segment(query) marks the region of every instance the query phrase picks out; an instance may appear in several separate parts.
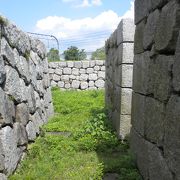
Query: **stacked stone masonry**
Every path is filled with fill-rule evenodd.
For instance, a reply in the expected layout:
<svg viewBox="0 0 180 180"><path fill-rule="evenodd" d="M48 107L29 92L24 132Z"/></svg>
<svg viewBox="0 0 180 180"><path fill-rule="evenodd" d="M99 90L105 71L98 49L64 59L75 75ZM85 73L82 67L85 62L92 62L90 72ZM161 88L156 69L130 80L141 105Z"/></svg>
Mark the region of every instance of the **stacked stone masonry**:
<svg viewBox="0 0 180 180"><path fill-rule="evenodd" d="M134 61L132 113L131 147L136 159L140 171L144 179L155 180L180 180L180 33L180 0L135 0L135 22L136 26L134 50L135 54Z"/></svg>
<svg viewBox="0 0 180 180"><path fill-rule="evenodd" d="M54 87L56 86L64 90L73 90L71 89L80 90L93 90L102 89L104 88L105 80L105 67L104 63L106 63L102 60L97 60L87 61L83 60L85 61L69 61L53 62L49 63L49 74L51 82L51 86Z"/></svg>
<svg viewBox="0 0 180 180"><path fill-rule="evenodd" d="M39 129L42 124L46 123L49 117L53 115L53 109L48 69L48 62L46 58L46 51L44 45L38 40L30 38L27 34L18 29L15 25L11 23L4 17L0 17L0 179L4 180L9 175L13 173L24 154L27 148L28 143L34 141L36 137L40 133Z"/></svg>
<svg viewBox="0 0 180 180"><path fill-rule="evenodd" d="M121 139L124 139L126 135L130 134L131 120L131 110L132 88L133 62L134 36L135 27L134 21L130 19L123 19L120 23L118 27L108 40L107 39L106 46L106 81L105 85L106 97L106 108L108 109L109 119L111 119L113 124L117 131L118 135Z"/></svg>

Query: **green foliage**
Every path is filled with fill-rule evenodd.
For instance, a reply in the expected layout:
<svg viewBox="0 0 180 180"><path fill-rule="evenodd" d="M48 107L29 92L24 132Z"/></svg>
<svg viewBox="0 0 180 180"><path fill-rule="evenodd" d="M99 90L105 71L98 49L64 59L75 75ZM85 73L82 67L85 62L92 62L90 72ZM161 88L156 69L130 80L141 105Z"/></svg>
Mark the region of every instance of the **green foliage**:
<svg viewBox="0 0 180 180"><path fill-rule="evenodd" d="M105 51L105 47L103 47L96 50L96 51L92 53L92 55L91 59L94 60L105 60L106 58Z"/></svg>
<svg viewBox="0 0 180 180"><path fill-rule="evenodd" d="M28 153L25 160L22 162L21 166L14 175L10 177L10 180L36 180L34 179L43 180L47 180L51 179L54 180L58 179L77 180L102 180L104 174L110 172L119 174L119 178L125 180L139 180L140 178L132 157L129 151L129 147L128 143L121 143L117 138L104 112L104 91L82 91L84 92L72 91L65 92L53 87L53 101L56 115L50 121L50 122L41 129L41 136L37 139L35 143L29 146ZM50 135L45 132L50 131L72 132L71 136Z"/></svg>
<svg viewBox="0 0 180 180"><path fill-rule="evenodd" d="M67 50L64 51L65 59L66 60L72 60L73 61L82 60L86 59L87 55L86 57L86 53L84 49L81 49L81 50L74 46L69 47Z"/></svg>
<svg viewBox="0 0 180 180"><path fill-rule="evenodd" d="M47 55L48 59L49 62L58 61L60 61L59 51L57 49L51 48Z"/></svg>

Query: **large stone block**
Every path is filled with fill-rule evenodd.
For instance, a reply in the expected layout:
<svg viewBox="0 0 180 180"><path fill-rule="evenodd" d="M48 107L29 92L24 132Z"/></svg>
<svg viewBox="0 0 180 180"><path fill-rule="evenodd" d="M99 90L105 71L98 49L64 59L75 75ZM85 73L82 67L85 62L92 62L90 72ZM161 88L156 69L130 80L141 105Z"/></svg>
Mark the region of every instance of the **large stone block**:
<svg viewBox="0 0 180 180"><path fill-rule="evenodd" d="M167 105L166 111L165 124L165 128L164 147L164 153L168 163L169 168L173 173L176 178L174 179L180 179L180 170L179 172L180 166L180 137L179 139L180 125L179 121L180 113L180 97L176 95L172 95Z"/></svg>
<svg viewBox="0 0 180 180"><path fill-rule="evenodd" d="M135 54L139 54L144 52L143 44L144 34L145 24L145 20L141 21L136 27L135 33L134 44L134 52ZM143 1L145 0L141 0Z"/></svg>
<svg viewBox="0 0 180 180"><path fill-rule="evenodd" d="M30 142L35 140L36 138L36 133L34 125L33 121L32 123L30 120L26 126L26 130L28 138L28 139Z"/></svg>
<svg viewBox="0 0 180 180"><path fill-rule="evenodd" d="M79 79L81 80L79 81L87 81L88 79L88 75L86 74L81 74Z"/></svg>
<svg viewBox="0 0 180 180"><path fill-rule="evenodd" d="M180 25L180 3L176 0L172 0L162 8L162 10L158 24L155 36L155 49L161 52L175 52L176 43L177 41L177 37L179 33Z"/></svg>
<svg viewBox="0 0 180 180"><path fill-rule="evenodd" d="M85 69L89 67L90 65L89 61L82 61L82 67Z"/></svg>
<svg viewBox="0 0 180 180"><path fill-rule="evenodd" d="M140 172L144 179L148 179L149 160L148 157L148 146L147 142L143 139L143 137L139 135L133 127L132 127L131 131L130 140L131 149L134 155L138 168L140 171Z"/></svg>
<svg viewBox="0 0 180 180"><path fill-rule="evenodd" d="M132 98L132 112L131 116L132 120L131 120L133 128L142 136L144 136L145 126L145 104L146 96L141 95L137 93L134 93L133 91Z"/></svg>
<svg viewBox="0 0 180 180"><path fill-rule="evenodd" d="M124 138L130 134L131 124L131 115L122 115L121 113L120 118L120 124L118 137L119 135L120 139L126 139Z"/></svg>
<svg viewBox="0 0 180 180"><path fill-rule="evenodd" d="M80 83L80 87L83 91L84 90L88 88L88 82L83 81Z"/></svg>
<svg viewBox="0 0 180 180"><path fill-rule="evenodd" d="M71 68L64 68L63 70L63 74L66 75L71 75L72 71Z"/></svg>
<svg viewBox="0 0 180 180"><path fill-rule="evenodd" d="M74 63L74 67L80 69L82 66L82 62L80 61L75 61Z"/></svg>
<svg viewBox="0 0 180 180"><path fill-rule="evenodd" d="M5 68L4 63L4 61L1 55L0 58L0 85L4 83L6 76Z"/></svg>
<svg viewBox="0 0 180 180"><path fill-rule="evenodd" d="M133 64L134 52L133 53L134 49L134 43L124 43L120 44L117 51L118 53L118 64Z"/></svg>
<svg viewBox="0 0 180 180"><path fill-rule="evenodd" d="M175 91L180 91L180 35L179 35L177 44L176 49L175 60L173 66L173 87Z"/></svg>
<svg viewBox="0 0 180 180"><path fill-rule="evenodd" d="M121 102L118 103L121 103L121 114L124 115L131 115L131 109L132 95L132 89L128 88L121 88Z"/></svg>
<svg viewBox="0 0 180 180"><path fill-rule="evenodd" d="M105 83L104 80L100 79L96 81L95 82L95 86L98 88L104 88Z"/></svg>
<svg viewBox="0 0 180 180"><path fill-rule="evenodd" d="M25 86L25 84L23 80L19 78L19 76L15 69L14 69L9 66L7 66L5 67L6 71L6 80L5 89L6 93L12 96L14 100L15 99L18 102L26 101L27 99L27 90Z"/></svg>
<svg viewBox="0 0 180 180"><path fill-rule="evenodd" d="M153 88L152 75L153 69L152 67L153 63L149 56L150 56L149 52L146 52L141 54L135 55L134 60L133 78L133 90L136 92L147 95L150 94L152 94Z"/></svg>
<svg viewBox="0 0 180 180"><path fill-rule="evenodd" d="M147 16L149 12L148 13L149 6L151 1L149 0L135 0L135 23L136 25L142 20L147 17Z"/></svg>
<svg viewBox="0 0 180 180"><path fill-rule="evenodd" d="M5 175L1 173L0 174L0 179L3 180L7 180L7 179L6 175Z"/></svg>
<svg viewBox="0 0 180 180"><path fill-rule="evenodd" d="M8 126L7 126L0 130L0 140L2 143L2 147L5 159L5 169L8 175L12 173L15 170L18 163L21 157L23 152L22 149L17 147L17 137L15 132L14 129L13 129Z"/></svg>
<svg viewBox="0 0 180 180"><path fill-rule="evenodd" d="M132 83L133 77L132 79L133 75L133 65L128 65L122 64L120 67L120 71L121 77L118 78L122 78L121 81L121 87L127 88L131 88L132 87Z"/></svg>
<svg viewBox="0 0 180 180"><path fill-rule="evenodd" d="M174 61L174 60L173 56L166 56L160 55L154 60L153 71L153 77L152 81L154 82L153 93L154 93L154 97L160 100L161 101L165 101L169 98L171 90L171 79L172 65Z"/></svg>
<svg viewBox="0 0 180 180"><path fill-rule="evenodd" d="M17 146L26 146L28 143L28 139L26 130L24 125L20 123L15 123L14 126L15 135L17 138Z"/></svg>
<svg viewBox="0 0 180 180"><path fill-rule="evenodd" d="M144 49L151 49L153 42L154 44L154 39L155 33L159 19L160 13L160 12L158 9L156 10L149 15L147 19L147 23L146 23L144 31L143 44Z"/></svg>
<svg viewBox="0 0 180 180"><path fill-rule="evenodd" d="M9 62L7 63L11 63L9 64L14 67L15 65L16 64L14 55L13 50L8 43L5 38L2 38L1 41L1 54L4 58L4 59Z"/></svg>
<svg viewBox="0 0 180 180"><path fill-rule="evenodd" d="M79 75L79 69L77 68L73 68L72 71L72 75Z"/></svg>
<svg viewBox="0 0 180 180"><path fill-rule="evenodd" d="M94 81L98 79L97 74L93 73L95 74L89 74L89 80L90 80Z"/></svg>
<svg viewBox="0 0 180 180"><path fill-rule="evenodd" d="M15 116L15 112L14 103L8 98L10 97L7 97L2 89L0 87L0 98L1 96L0 101L0 124L2 125L9 124L13 124L13 119Z"/></svg>
<svg viewBox="0 0 180 180"><path fill-rule="evenodd" d="M29 110L26 104L24 103L22 103L16 106L16 122L19 122L23 124L24 125L26 125L29 120Z"/></svg>
<svg viewBox="0 0 180 180"><path fill-rule="evenodd" d="M145 101L145 105L144 110L145 110L144 123L144 131L146 139L147 139L151 142L158 144L160 146L162 146L163 142L164 132L164 127L165 121L164 123L165 108L164 104L152 98L148 97L147 97Z"/></svg>
<svg viewBox="0 0 180 180"><path fill-rule="evenodd" d="M120 44L127 41L129 42L134 41L134 34L135 28L133 19L122 19L119 25L118 24L117 33L117 46L119 46L119 44Z"/></svg>
<svg viewBox="0 0 180 180"><path fill-rule="evenodd" d="M72 82L72 88L75 89L79 89L80 85L80 81L74 80Z"/></svg>
<svg viewBox="0 0 180 180"><path fill-rule="evenodd" d="M68 61L67 64L68 67L70 68L74 67L74 61Z"/></svg>

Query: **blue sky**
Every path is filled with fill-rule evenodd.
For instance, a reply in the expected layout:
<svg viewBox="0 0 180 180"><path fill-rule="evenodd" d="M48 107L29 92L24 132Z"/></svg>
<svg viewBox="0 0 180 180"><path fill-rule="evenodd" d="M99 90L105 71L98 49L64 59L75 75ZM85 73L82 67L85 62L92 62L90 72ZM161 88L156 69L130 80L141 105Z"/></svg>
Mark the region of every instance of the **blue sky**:
<svg viewBox="0 0 180 180"><path fill-rule="evenodd" d="M0 13L4 15L12 21L18 26L25 31L29 31L34 32L50 34L56 35L58 39L64 43L64 48L72 43L78 43L79 41L79 45L86 49L92 49L97 48L89 45L96 41L96 47L101 46L107 37L117 26L122 17L133 17L133 9L132 0L30 0L26 1L22 0L0 0ZM94 40L91 43L89 39ZM100 37L98 40L98 36Z"/></svg>

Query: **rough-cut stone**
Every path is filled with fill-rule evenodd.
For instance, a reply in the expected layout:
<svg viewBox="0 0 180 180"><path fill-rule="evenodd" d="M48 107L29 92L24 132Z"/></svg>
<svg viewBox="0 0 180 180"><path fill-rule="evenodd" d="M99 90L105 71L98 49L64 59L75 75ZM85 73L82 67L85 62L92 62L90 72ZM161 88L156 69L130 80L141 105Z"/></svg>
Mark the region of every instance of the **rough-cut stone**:
<svg viewBox="0 0 180 180"><path fill-rule="evenodd" d="M29 110L26 104L24 103L22 103L16 106L16 121L22 123L24 125L26 125L29 120Z"/></svg>
<svg viewBox="0 0 180 180"><path fill-rule="evenodd" d="M133 65L123 65L119 66L122 67L120 69L122 78L121 83L121 87L127 87L131 88L132 87L132 83L133 71ZM119 78L121 78L120 76Z"/></svg>
<svg viewBox="0 0 180 180"><path fill-rule="evenodd" d="M148 15L148 9L150 1L151 0L135 0L135 24L137 24L142 20Z"/></svg>
<svg viewBox="0 0 180 180"><path fill-rule="evenodd" d="M128 115L126 114L130 115L131 113L131 108L132 94L132 89L128 88L121 88L121 114L124 115Z"/></svg>
<svg viewBox="0 0 180 180"><path fill-rule="evenodd" d="M80 83L80 81L74 80L72 82L72 88L75 89L79 89Z"/></svg>
<svg viewBox="0 0 180 180"><path fill-rule="evenodd" d="M85 69L89 67L89 61L82 61L82 67Z"/></svg>
<svg viewBox="0 0 180 180"><path fill-rule="evenodd" d="M97 74L89 74L89 80L93 80L93 81L97 80L98 76L97 78Z"/></svg>
<svg viewBox="0 0 180 180"><path fill-rule="evenodd" d="M74 62L72 61L68 61L67 64L68 67L70 68L74 67Z"/></svg>
<svg viewBox="0 0 180 180"><path fill-rule="evenodd" d="M133 55L134 47L134 43L123 43L119 45L118 50L118 64L131 64L133 63L134 53ZM105 72L105 69L104 70Z"/></svg>
<svg viewBox="0 0 180 180"><path fill-rule="evenodd" d="M153 89L154 97L160 100L161 101L166 101L170 95L171 89L171 75L173 60L174 60L173 56L166 56L160 55L153 61L155 62L153 68L153 77L152 81L155 82L154 85Z"/></svg>
<svg viewBox="0 0 180 180"><path fill-rule="evenodd" d="M27 145L28 141L26 130L24 125L19 123L15 123L14 126L15 135L17 138L17 145L20 146Z"/></svg>
<svg viewBox="0 0 180 180"><path fill-rule="evenodd" d="M63 70L63 74L68 75L70 75L72 73L71 68L64 68Z"/></svg>
<svg viewBox="0 0 180 180"><path fill-rule="evenodd" d="M30 141L34 141L36 137L36 133L34 125L34 123L30 121L29 122L26 127L27 134L28 136L28 140Z"/></svg>
<svg viewBox="0 0 180 180"><path fill-rule="evenodd" d="M104 79L105 77L105 72L99 71L98 74L98 78L100 78Z"/></svg>
<svg viewBox="0 0 180 180"><path fill-rule="evenodd" d="M69 76L67 75L62 75L61 78L62 81L67 82L69 81Z"/></svg>
<svg viewBox="0 0 180 180"><path fill-rule="evenodd" d="M139 54L144 52L143 44L144 34L145 24L145 20L144 20L136 26L135 35L134 40L135 38L134 45L134 52L135 54Z"/></svg>
<svg viewBox="0 0 180 180"><path fill-rule="evenodd" d="M22 155L22 151L21 149L17 147L17 137L14 130L8 126L7 126L0 130L0 141L2 142L2 146L5 158L5 168L7 172L8 175L14 171L18 163L20 158Z"/></svg>
<svg viewBox="0 0 180 180"><path fill-rule="evenodd" d="M54 74L53 76L53 80L57 82L60 81L61 77L58 75Z"/></svg>
<svg viewBox="0 0 180 180"><path fill-rule="evenodd" d="M98 79L100 80L95 81L95 86L98 88L104 88L104 84L105 84L104 80Z"/></svg>
<svg viewBox="0 0 180 180"><path fill-rule="evenodd" d="M119 134L118 134L120 139L125 139L127 135L128 136L130 134L131 120L131 115L120 115L120 123L119 130Z"/></svg>
<svg viewBox="0 0 180 180"><path fill-rule="evenodd" d="M149 52L145 52L145 53L137 55L135 55L134 60L133 78L133 87L134 91L142 94L149 95L147 94L152 94L153 90L152 79L152 71L151 73L152 62L149 56Z"/></svg>
<svg viewBox="0 0 180 180"><path fill-rule="evenodd" d="M179 62L180 56L180 36L179 34L178 41L176 49L175 60L173 67L173 87L175 91L180 91L180 77L179 79L180 75L180 60Z"/></svg>
<svg viewBox="0 0 180 180"><path fill-rule="evenodd" d="M49 73L54 74L54 73L58 75L62 75L62 69L55 69L55 72L53 69L49 69Z"/></svg>
<svg viewBox="0 0 180 180"><path fill-rule="evenodd" d="M87 68L87 74L92 74L94 72L93 68Z"/></svg>
<svg viewBox="0 0 180 180"><path fill-rule="evenodd" d="M63 81L59 81L58 83L58 87L63 88L65 84Z"/></svg>
<svg viewBox="0 0 180 180"><path fill-rule="evenodd" d="M71 86L71 84L69 83L65 83L65 87L64 85L65 89L69 89Z"/></svg>
<svg viewBox="0 0 180 180"><path fill-rule="evenodd" d="M79 69L75 68L72 69L72 74L75 75L79 75Z"/></svg>
<svg viewBox="0 0 180 180"><path fill-rule="evenodd" d="M86 69L80 69L79 72L81 74L86 74Z"/></svg>
<svg viewBox="0 0 180 180"><path fill-rule="evenodd" d="M62 67L66 67L67 66L67 62L61 62L63 61L59 62L59 66ZM53 64L53 63L52 62L52 64Z"/></svg>
<svg viewBox="0 0 180 180"><path fill-rule="evenodd" d="M95 85L94 81L89 81L89 87L94 87L94 83Z"/></svg>
<svg viewBox="0 0 180 180"><path fill-rule="evenodd" d="M123 42L127 41L128 42L134 41L134 29L135 29L133 20L131 19L122 19L122 20L119 25L117 29L117 46Z"/></svg>
<svg viewBox="0 0 180 180"><path fill-rule="evenodd" d="M162 10L160 17L160 19L157 26L157 30L155 36L155 46L156 50L164 52L164 51L169 52L174 52L177 40L177 37L179 33L180 25L179 20L180 22L180 6L179 2L175 0L171 0L168 4L163 7Z"/></svg>
<svg viewBox="0 0 180 180"><path fill-rule="evenodd" d="M90 67L94 67L96 65L96 61L92 60L90 62Z"/></svg>
<svg viewBox="0 0 180 180"><path fill-rule="evenodd" d="M2 146L2 142L0 140L0 171L2 172L4 170L5 166L4 158L4 154Z"/></svg>
<svg viewBox="0 0 180 180"><path fill-rule="evenodd" d="M26 101L27 99L27 94L24 81L21 79L20 79L18 74L15 69L14 69L9 66L7 66L5 67L6 71L6 78L5 91L10 95L18 102Z"/></svg>
<svg viewBox="0 0 180 180"><path fill-rule="evenodd" d="M6 76L5 68L4 63L2 56L0 56L0 85L4 83Z"/></svg>
<svg viewBox="0 0 180 180"><path fill-rule="evenodd" d="M101 66L105 65L104 64L104 61L102 60L96 60L96 65Z"/></svg>
<svg viewBox="0 0 180 180"><path fill-rule="evenodd" d="M147 20L147 22L144 30L143 45L144 49L150 49L153 43L154 43L154 39L155 33L159 19L160 14L159 10L156 10L150 14Z"/></svg>
<svg viewBox="0 0 180 180"><path fill-rule="evenodd" d="M75 68L81 69L80 68L82 67L82 63L79 61L75 61L74 64Z"/></svg>
<svg viewBox="0 0 180 180"><path fill-rule="evenodd" d="M88 82L83 81L80 83L80 87L83 91L84 90L88 88Z"/></svg>
<svg viewBox="0 0 180 180"><path fill-rule="evenodd" d="M6 38L2 38L1 41L1 54L4 58L4 59L8 61L9 64L10 62L10 65L14 67L16 63L15 60L13 50L5 39Z"/></svg>
<svg viewBox="0 0 180 180"><path fill-rule="evenodd" d="M0 87L0 98L1 96L0 101L0 124L11 124L13 123L13 119L15 116L14 103L8 98L10 97L7 97L2 89Z"/></svg>
<svg viewBox="0 0 180 180"><path fill-rule="evenodd" d="M79 81L87 81L88 77L88 75L86 74L81 74L79 79L81 80Z"/></svg>
<svg viewBox="0 0 180 180"><path fill-rule="evenodd" d="M4 174L0 173L0 179L3 180L7 180L7 178Z"/></svg>
<svg viewBox="0 0 180 180"><path fill-rule="evenodd" d="M169 101L166 109L165 128L165 144L164 149L165 157L166 157L169 168L176 176L176 180L180 178L180 171L179 173L180 165L180 150L179 152L180 146L180 141L179 137L180 127L179 121L180 113L180 97L175 95L172 95Z"/></svg>
<svg viewBox="0 0 180 180"><path fill-rule="evenodd" d="M100 66L96 66L98 65L94 66L94 69L95 71L99 71L100 70Z"/></svg>

